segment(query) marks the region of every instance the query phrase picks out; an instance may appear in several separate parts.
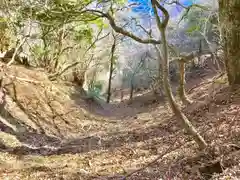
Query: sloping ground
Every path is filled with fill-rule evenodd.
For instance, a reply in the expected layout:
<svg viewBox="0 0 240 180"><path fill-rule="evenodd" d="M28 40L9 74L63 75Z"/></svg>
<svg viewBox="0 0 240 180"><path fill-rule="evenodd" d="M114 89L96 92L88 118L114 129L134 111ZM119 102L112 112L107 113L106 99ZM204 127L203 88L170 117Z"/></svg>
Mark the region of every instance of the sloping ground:
<svg viewBox="0 0 240 180"><path fill-rule="evenodd" d="M119 112L117 117L102 117L89 114L86 110L91 105L80 99L80 89L59 82L53 83L47 80L46 75L40 71L13 66L8 70L8 74L19 78L6 78L4 83L13 82L7 86L9 94L7 101L7 109L10 113L6 112L0 123L1 132L0 155L0 179L43 180L50 179L54 180L103 179L130 179L135 180L180 179L223 179L229 176L233 179L239 179L240 145L240 91L237 87L233 92L228 89L221 79L213 83L206 83L191 90L191 97L196 103L183 108L189 118L208 142L210 146L205 152L199 152L196 145L182 129L171 113L168 106L160 102L149 104L143 104L140 112L134 109L141 107L126 106L122 112L122 107L112 109L108 106L102 107L104 111L114 110ZM124 114L131 111L137 112L133 115ZM219 174L212 177L215 172Z"/></svg>

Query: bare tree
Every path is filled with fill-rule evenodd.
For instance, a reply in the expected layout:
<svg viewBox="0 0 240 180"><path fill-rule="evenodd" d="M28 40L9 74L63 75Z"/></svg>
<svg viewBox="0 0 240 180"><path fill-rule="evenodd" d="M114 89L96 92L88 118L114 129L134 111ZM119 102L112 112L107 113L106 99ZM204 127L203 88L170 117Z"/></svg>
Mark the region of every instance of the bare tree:
<svg viewBox="0 0 240 180"><path fill-rule="evenodd" d="M204 149L207 145L207 144L203 138L197 131L190 121L188 119L182 112L173 95L172 92L169 80L169 70L168 43L166 37L166 28L168 24L169 18L169 14L167 10L155 0L151 0L158 27L159 30L162 38L162 42L163 50L162 55L163 63L162 61L163 71L163 83L165 90L167 98L174 113L177 117L182 123L184 127L187 131L190 135L191 134L194 139L198 144L201 149ZM164 18L161 22L159 15L158 17L157 9L162 10L160 11L164 14Z"/></svg>
<svg viewBox="0 0 240 180"><path fill-rule="evenodd" d="M96 14L108 19L110 24L115 31L131 38L141 43L147 44L151 44L155 45L158 44L162 44L162 52L160 56L161 56L163 61L159 60L159 62L162 66L163 81L163 85L165 90L166 95L172 110L176 116L182 124L185 129L193 138L200 148L201 149L203 149L207 147L207 143L206 142L189 120L183 112L182 112L173 95L169 80L169 54L168 50L169 46L166 37L166 30L169 20L169 14L167 10L161 5L159 4L157 0L151 0L151 2L155 16L158 29L160 32L161 36L161 40L156 40L150 37L145 39L139 37L134 34L129 32L116 24L114 19L112 15L109 13L105 13L98 10L87 10L89 11ZM158 14L159 9L162 13L164 17L160 18Z"/></svg>

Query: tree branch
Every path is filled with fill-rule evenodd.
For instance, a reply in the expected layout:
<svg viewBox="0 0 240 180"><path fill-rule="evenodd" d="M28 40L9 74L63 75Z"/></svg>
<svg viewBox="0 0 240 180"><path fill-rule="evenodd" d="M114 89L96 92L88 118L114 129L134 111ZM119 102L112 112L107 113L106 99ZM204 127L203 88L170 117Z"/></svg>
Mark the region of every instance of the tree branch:
<svg viewBox="0 0 240 180"><path fill-rule="evenodd" d="M109 13L105 13L101 11L92 9L87 9L86 12L91 12L98 16L104 17L104 18L108 19L109 23L114 30L114 31L123 35L129 37L138 42L144 44L161 44L161 41L160 40L156 40L152 38L143 39L132 33L124 29L116 24L114 19Z"/></svg>
<svg viewBox="0 0 240 180"><path fill-rule="evenodd" d="M162 29L163 28L166 28L167 25L170 17L168 11L161 5L160 4L157 0L152 0L152 5L155 6L156 6L155 9L157 8L156 7L159 9L163 12L164 16L164 18L161 24ZM158 15L156 14L158 13L155 14L156 18L160 19Z"/></svg>

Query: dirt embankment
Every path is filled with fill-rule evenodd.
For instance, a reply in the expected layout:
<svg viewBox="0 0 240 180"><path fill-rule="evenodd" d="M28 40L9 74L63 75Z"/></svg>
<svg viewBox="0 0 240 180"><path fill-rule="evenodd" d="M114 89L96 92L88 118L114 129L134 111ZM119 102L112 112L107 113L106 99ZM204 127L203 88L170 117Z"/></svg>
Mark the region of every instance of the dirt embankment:
<svg viewBox="0 0 240 180"><path fill-rule="evenodd" d="M192 105L182 108L189 118L210 145L206 151L200 153L196 145L182 129L166 104L161 100L148 102L148 98L135 98L136 103L131 104L105 105L98 109L99 113L94 113L97 107L81 99L81 92L77 86L67 85L62 82L50 82L43 71L35 69L29 69L19 66L11 66L7 72L9 76L3 80L8 93L6 110L0 121L1 136L0 151L0 179L44 180L49 179L55 180L92 179L126 179L142 180L169 179L223 179L229 176L236 179L240 178L239 171L240 153L239 149L240 125L240 94L239 87L231 91L221 79L213 83L210 79L192 89L188 94L194 102Z"/></svg>

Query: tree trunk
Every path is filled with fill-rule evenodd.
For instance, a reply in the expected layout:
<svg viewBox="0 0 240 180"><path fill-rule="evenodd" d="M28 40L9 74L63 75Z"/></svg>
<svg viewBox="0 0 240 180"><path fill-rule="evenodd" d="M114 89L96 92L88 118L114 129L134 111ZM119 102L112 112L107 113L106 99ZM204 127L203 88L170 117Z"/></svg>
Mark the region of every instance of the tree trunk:
<svg viewBox="0 0 240 180"><path fill-rule="evenodd" d="M63 29L61 29L58 35L59 36L58 40L57 51L54 56L53 59L53 64L51 72L52 70L52 72L56 72L56 70L58 67L59 63L59 59L62 53L63 45L63 41L65 33L64 27Z"/></svg>
<svg viewBox="0 0 240 180"><path fill-rule="evenodd" d="M72 74L73 76L73 82L78 85L82 88L83 88L84 80L85 82L84 76L85 72L80 72L82 73L77 72L77 70L75 69Z"/></svg>
<svg viewBox="0 0 240 180"><path fill-rule="evenodd" d="M113 36L114 40L111 50L111 57L110 62L109 77L108 84L107 97L107 101L105 102L110 103L111 95L111 88L112 76L113 72L114 68L113 70L114 60L114 56L116 45L116 39L114 35Z"/></svg>
<svg viewBox="0 0 240 180"><path fill-rule="evenodd" d="M205 141L202 137L193 126L186 116L182 113L180 108L175 99L172 93L172 92L169 80L169 69L168 48L168 44L166 40L166 35L165 33L168 22L170 17L168 11L156 0L151 0L152 5L156 20L158 28L161 33L161 41L152 39L153 38L147 39L142 39L129 32L118 26L116 24L113 17L108 13L100 13L102 16L108 19L111 26L115 31L131 38L134 40L138 41L139 43L148 44L163 44L163 60L162 62L159 58L159 63L162 63L163 80L163 84L168 100L173 112L174 112L176 116L182 123L187 132L191 135L200 148L203 149L207 147L207 143ZM159 9L162 13L164 17L159 17L158 11Z"/></svg>
<svg viewBox="0 0 240 180"><path fill-rule="evenodd" d="M155 95L159 95L160 94L164 99L164 93L162 92L163 84L162 69L162 65L163 64L159 63L158 68L158 74L157 78L158 78L156 89L157 87L157 91L154 87L154 93ZM162 61L161 55L161 51L159 50L157 46L155 46L156 51L157 53L157 57L159 61Z"/></svg>
<svg viewBox="0 0 240 180"><path fill-rule="evenodd" d="M123 83L121 84L120 93L120 102L123 102L124 96L124 85L123 85L124 80L123 78L121 83Z"/></svg>
<svg viewBox="0 0 240 180"><path fill-rule="evenodd" d="M120 91L120 102L123 102L124 94L124 90L122 88Z"/></svg>
<svg viewBox="0 0 240 180"><path fill-rule="evenodd" d="M134 79L133 81L134 77L132 77L131 81L130 90L129 101L132 102L133 95L134 89Z"/></svg>
<svg viewBox="0 0 240 180"><path fill-rule="evenodd" d="M110 103L111 95L111 84L112 80L113 68L113 63L111 60L110 68L109 79L108 84L107 97L107 101L105 102Z"/></svg>
<svg viewBox="0 0 240 180"><path fill-rule="evenodd" d="M178 89L179 97L183 104L190 104L191 102L186 95L185 86L185 62L180 60L178 61L179 67L179 87Z"/></svg>
<svg viewBox="0 0 240 180"><path fill-rule="evenodd" d="M39 62L41 67L48 68L49 64L49 61L47 48L48 44L47 46L47 41L45 37L43 35L42 39L43 43L43 50L44 52L42 58L40 60L40 62Z"/></svg>
<svg viewBox="0 0 240 180"><path fill-rule="evenodd" d="M165 31L167 29L163 28L161 30L160 28L163 47L163 73L163 83L166 94L172 110L176 116L181 122L185 129L193 138L198 145L200 149L202 149L206 148L207 144L203 138L197 131L190 121L188 119L182 112L173 95L172 92L169 80L169 64L168 53L168 49ZM158 62L161 63L161 61Z"/></svg>
<svg viewBox="0 0 240 180"><path fill-rule="evenodd" d="M224 56L225 66L228 78L229 84L231 85L240 84L240 50L239 52L240 46L240 1L238 0L219 0L219 8L220 24L222 32L223 44Z"/></svg>

